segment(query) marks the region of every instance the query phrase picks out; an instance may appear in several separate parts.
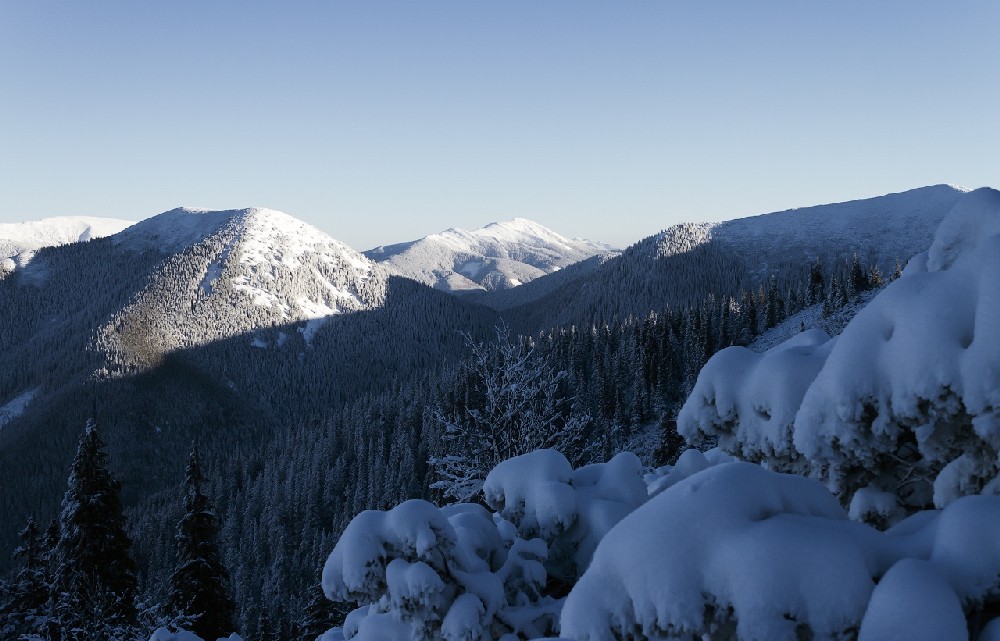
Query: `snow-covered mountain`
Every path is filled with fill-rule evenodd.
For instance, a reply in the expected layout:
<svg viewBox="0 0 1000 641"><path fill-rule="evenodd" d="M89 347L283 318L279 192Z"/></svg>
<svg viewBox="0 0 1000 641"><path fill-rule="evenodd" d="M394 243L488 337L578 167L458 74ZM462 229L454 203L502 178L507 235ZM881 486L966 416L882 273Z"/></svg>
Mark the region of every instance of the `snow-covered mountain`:
<svg viewBox="0 0 1000 641"><path fill-rule="evenodd" d="M385 301L388 273L374 262L316 228L279 211L258 208L218 211L179 208L140 222L111 239L114 245L129 252L156 251L170 256L135 299L104 328L103 334L112 344L137 357L155 344L154 354L281 325L299 324L299 329L308 344L323 323L335 315L375 308ZM268 340L258 336L251 340L264 347Z"/></svg>
<svg viewBox="0 0 1000 641"><path fill-rule="evenodd" d="M13 270L16 266L27 264L35 251L44 247L65 245L71 243L82 242L115 234L134 224L134 221L108 218L77 216L66 216L19 223L0 223L0 269Z"/></svg>
<svg viewBox="0 0 1000 641"><path fill-rule="evenodd" d="M264 208L215 211L176 209L142 221L110 237L40 250L30 263L0 276L0 512L13 517L0 525L2 546L15 535L22 515L34 510L53 511L65 487L64 463L83 424L94 417L111 445L111 453L133 497L145 497L172 484L188 444L195 439L213 453L262 452L276 432L307 422L355 398L380 392L415 372L430 373L464 353L463 332L484 341L498 321L493 311L389 272L337 240L286 214Z"/></svg>
<svg viewBox="0 0 1000 641"><path fill-rule="evenodd" d="M471 231L454 228L414 241L376 248L365 252L366 256L383 264L393 273L419 281L445 291L458 292L504 290L523 284L595 255L616 251L608 245L584 239L569 239L537 223L521 218L493 224Z"/></svg>
<svg viewBox="0 0 1000 641"><path fill-rule="evenodd" d="M718 223L689 223L676 225L639 242L594 269L581 272L579 277L559 284L537 300L528 300L515 307L509 299L503 305L522 331L532 331L580 321L645 314L652 310L703 300L707 296L737 295L740 290L756 289L773 274L779 282L801 279L810 264L818 259L826 268L857 255L863 265L877 264L884 274L891 273L897 260L904 263L929 244L939 223L967 189L946 185L938 185L867 199L790 210ZM544 288L549 275L533 283L532 287ZM506 298L516 298L518 289Z"/></svg>

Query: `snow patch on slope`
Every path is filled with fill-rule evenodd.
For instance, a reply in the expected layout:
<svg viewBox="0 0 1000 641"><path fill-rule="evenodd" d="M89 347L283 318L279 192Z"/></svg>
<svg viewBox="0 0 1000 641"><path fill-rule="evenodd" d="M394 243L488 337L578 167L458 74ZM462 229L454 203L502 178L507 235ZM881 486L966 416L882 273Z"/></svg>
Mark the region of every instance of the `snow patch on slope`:
<svg viewBox="0 0 1000 641"><path fill-rule="evenodd" d="M0 406L0 429L22 414L25 409L37 395L41 388L32 388L15 397L2 406Z"/></svg>

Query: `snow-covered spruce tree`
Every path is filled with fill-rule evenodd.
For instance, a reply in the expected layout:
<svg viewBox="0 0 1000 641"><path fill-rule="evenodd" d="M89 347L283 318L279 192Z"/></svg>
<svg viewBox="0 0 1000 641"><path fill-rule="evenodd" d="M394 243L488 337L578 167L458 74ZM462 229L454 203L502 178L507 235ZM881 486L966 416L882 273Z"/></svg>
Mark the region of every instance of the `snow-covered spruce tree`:
<svg viewBox="0 0 1000 641"><path fill-rule="evenodd" d="M0 638L8 638L17 639L32 635L41 635L45 628L49 590L45 574L45 552L37 523L31 518L20 534L21 543L14 553L15 559L21 560L22 566L5 595L0 595Z"/></svg>
<svg viewBox="0 0 1000 641"><path fill-rule="evenodd" d="M591 418L573 414L571 407L573 399L566 391L566 372L553 369L532 347L510 336L509 327L496 327L496 344L476 343L466 337L471 354L463 369L470 385L469 400L463 409L449 414L440 406L434 415L443 428L445 452L430 459L437 480L432 484L432 488L442 491L446 498L462 502L469 501L479 494L487 474L500 462L537 449L548 448L559 450L572 459L580 459L585 433Z"/></svg>
<svg viewBox="0 0 1000 641"><path fill-rule="evenodd" d="M343 619L343 615L339 612L339 608L333 602L327 598L323 592L322 584L317 584L310 591L309 600L305 608L303 619L300 623L300 636L303 641L313 641L335 625L339 621Z"/></svg>
<svg viewBox="0 0 1000 641"><path fill-rule="evenodd" d="M125 530L125 521L118 493L120 485L111 474L105 447L93 422L88 422L73 462L60 517L60 539L54 551L54 627L61 641L106 641L126 639L136 622L137 567L131 555L131 542Z"/></svg>
<svg viewBox="0 0 1000 641"><path fill-rule="evenodd" d="M462 641L519 641L554 635L565 588L572 584L588 564L597 542L622 518L648 499L637 456L623 452L610 461L573 469L567 459L555 450L540 450L504 461L486 477L483 496L493 512L478 504L462 503L439 508L423 500L409 500L386 512L368 510L353 518L329 556L323 571L323 588L328 598L360 606L347 616L342 628L333 632L353 641L380 641L387 639Z"/></svg>
<svg viewBox="0 0 1000 641"><path fill-rule="evenodd" d="M173 616L190 618L190 630L206 640L226 637L234 631L235 606L231 596L228 573L222 561L218 545L219 523L209 497L203 491L204 478L198 448L194 447L189 457L184 483L184 514L177 526L178 566L170 578L170 589L168 597L168 609Z"/></svg>

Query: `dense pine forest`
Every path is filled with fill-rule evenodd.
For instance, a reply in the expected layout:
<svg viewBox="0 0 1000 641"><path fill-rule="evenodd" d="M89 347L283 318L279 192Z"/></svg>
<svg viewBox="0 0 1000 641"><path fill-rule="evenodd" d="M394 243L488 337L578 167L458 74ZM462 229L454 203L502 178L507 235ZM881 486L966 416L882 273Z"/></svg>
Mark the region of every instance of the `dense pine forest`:
<svg viewBox="0 0 1000 641"><path fill-rule="evenodd" d="M502 460L545 446L560 450L575 466L608 460L616 453L631 449L650 467L673 462L685 445L676 428L676 415L706 361L721 348L749 343L807 307L832 316L863 294L886 284L878 264L865 265L856 257L826 266L821 261L763 279L760 286L638 315L618 315L614 305L584 324L559 326L538 333L515 333L523 319L502 320L473 309L479 324L452 320L450 335L439 337L414 330L402 337L384 332L388 358L377 375L358 372L355 379L379 380L379 389L360 396L343 369L349 349L333 330L365 331L384 322L359 316L317 333L315 346L275 369L287 373L306 358L341 356L330 375L307 380L287 378L280 392L274 390L267 369L277 365L245 357L260 350L209 345L207 350L171 356L151 381L121 381L141 399L170 388L174 403L202 404L179 413L178 424L134 426L171 434L171 441L191 455L169 466L157 466L152 480L125 445L105 447L102 434L123 439L119 426L143 415L107 401L124 395L96 394L91 383L70 394L81 439L63 491L34 481L30 492L49 492L42 504L60 509L34 509L6 566L10 573L0 592L3 638L86 640L141 637L162 624L186 625L206 639L233 626L248 640L311 639L340 621L347 612L323 598L318 587L321 564L353 517L365 509L385 509L415 497L443 505L459 500L480 501L485 474ZM228 372L255 363L260 369L244 377L258 387L240 390L261 399L256 411L247 411L225 386L190 378L191 358ZM402 309L434 327L433 313L453 316L448 298L410 296ZM433 363L403 344L425 341L455 357ZM216 389L208 405L194 388L203 383ZM504 439L485 438L486 426L500 426ZM228 427L222 432L190 427L205 422ZM326 390L328 380L345 380L344 390ZM294 404L296 412L282 412L277 402ZM81 624L82 618L102 622L102 627ZM390 286L406 293L406 281ZM496 390L520 390L505 397ZM152 489L151 499L136 499Z"/></svg>

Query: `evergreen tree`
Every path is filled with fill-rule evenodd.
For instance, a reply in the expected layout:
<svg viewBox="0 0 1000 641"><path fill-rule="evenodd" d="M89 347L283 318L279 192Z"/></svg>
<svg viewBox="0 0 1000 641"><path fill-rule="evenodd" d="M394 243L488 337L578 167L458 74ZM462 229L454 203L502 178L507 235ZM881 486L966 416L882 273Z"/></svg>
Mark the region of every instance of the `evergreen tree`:
<svg viewBox="0 0 1000 641"><path fill-rule="evenodd" d="M895 262L894 270L890 277L890 282L895 280L899 278L902 274L903 268L899 259L897 258Z"/></svg>
<svg viewBox="0 0 1000 641"><path fill-rule="evenodd" d="M93 422L88 422L73 462L60 516L59 541L54 552L54 573L55 627L62 641L104 641L123 638L128 628L136 623L137 567L131 555L131 541L125 531L125 521L119 497L120 484L111 475L105 447Z"/></svg>
<svg viewBox="0 0 1000 641"><path fill-rule="evenodd" d="M49 591L45 576L45 556L43 546L39 536L40 530L32 517L20 533L21 545L15 550L14 557L22 562L22 566L13 582L6 590L6 594L0 597L0 634L4 638L20 638L32 635L40 635L44 630Z"/></svg>
<svg viewBox="0 0 1000 641"><path fill-rule="evenodd" d="M178 524L175 538L178 548L178 566L170 578L170 591L168 597L168 607L173 616L190 618L191 631L206 640L229 636L234 630L235 606L231 597L228 573L222 561L218 545L219 523L210 500L203 491L205 480L202 472L199 451L195 446L189 456L184 483L184 514Z"/></svg>
<svg viewBox="0 0 1000 641"><path fill-rule="evenodd" d="M765 328L769 329L774 327L779 323L784 310L784 302L781 298L775 277L772 275L769 280L768 287L764 292L765 308Z"/></svg>
<svg viewBox="0 0 1000 641"><path fill-rule="evenodd" d="M885 285L885 280L880 269L879 268L877 263L872 263L869 270L867 277L869 288L880 288Z"/></svg>
<svg viewBox="0 0 1000 641"><path fill-rule="evenodd" d="M868 289L868 280L864 271L861 266L859 259L856 253L852 257L849 270L849 278L847 284L848 293L851 295L856 295Z"/></svg>
<svg viewBox="0 0 1000 641"><path fill-rule="evenodd" d="M818 303L824 299L825 281L822 265L817 257L815 262L811 265L808 280L807 297L806 304L813 304Z"/></svg>
<svg viewBox="0 0 1000 641"><path fill-rule="evenodd" d="M265 607L261 610L258 622L258 628L257 641L277 641L271 621L270 617Z"/></svg>

